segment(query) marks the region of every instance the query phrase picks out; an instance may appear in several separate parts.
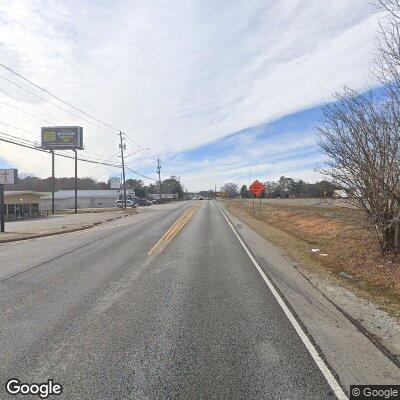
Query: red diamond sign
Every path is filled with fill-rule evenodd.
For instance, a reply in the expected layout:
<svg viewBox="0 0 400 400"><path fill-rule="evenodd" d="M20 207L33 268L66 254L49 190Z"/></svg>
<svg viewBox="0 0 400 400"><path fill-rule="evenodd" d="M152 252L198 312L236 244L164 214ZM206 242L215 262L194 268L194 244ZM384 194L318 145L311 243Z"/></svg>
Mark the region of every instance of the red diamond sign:
<svg viewBox="0 0 400 400"><path fill-rule="evenodd" d="M261 195L265 189L265 187L262 183L257 180L255 180L251 185L249 189L250 189L251 193L255 196L261 196Z"/></svg>

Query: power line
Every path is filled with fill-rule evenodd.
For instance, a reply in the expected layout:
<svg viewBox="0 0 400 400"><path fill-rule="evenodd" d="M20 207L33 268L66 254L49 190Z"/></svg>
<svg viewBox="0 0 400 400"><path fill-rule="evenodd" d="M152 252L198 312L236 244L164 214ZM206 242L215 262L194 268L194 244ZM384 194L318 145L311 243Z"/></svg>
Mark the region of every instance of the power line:
<svg viewBox="0 0 400 400"><path fill-rule="evenodd" d="M47 153L50 153L50 151L33 146L35 145L20 143L13 140L2 138L0 138L0 142L1 141L16 145L30 149ZM98 164L104 165L121 168L121 165L114 164L108 163L101 161L90 160L90 159L79 157L78 160L84 162ZM55 152L54 154L60 157L68 158L71 159L75 159L75 157L74 156L70 156L62 153L57 153ZM0 132L0 134L7 136L13 136L3 132Z"/></svg>
<svg viewBox="0 0 400 400"><path fill-rule="evenodd" d="M36 115L26 111L20 108L3 101L0 101L0 103L4 104L9 107L13 108L25 114L35 118L50 125L57 125L55 123L42 118ZM108 148L110 146L98 141L88 137L86 137L85 140L91 141L98 144Z"/></svg>
<svg viewBox="0 0 400 400"><path fill-rule="evenodd" d="M88 170L82 172L82 174L87 174L96 169L102 166L96 166ZM110 157L104 160L105 162L110 160L116 157L120 152L118 151L117 153Z"/></svg>
<svg viewBox="0 0 400 400"><path fill-rule="evenodd" d="M152 158L155 160L165 161L166 160L162 160L153 153L149 151L149 149L144 148L135 141L132 139L126 134L125 133L126 138L136 145L139 148L147 153ZM172 174L170 175L174 175L174 174L171 170L167 169L164 166L164 170L170 173Z"/></svg>
<svg viewBox="0 0 400 400"><path fill-rule="evenodd" d="M125 133L126 138L136 145L139 148L144 151L152 157L152 158L157 159L157 157L153 154L150 152L149 153L149 149L145 148L140 145L135 141L131 138Z"/></svg>
<svg viewBox="0 0 400 400"><path fill-rule="evenodd" d="M118 131L118 129L91 115L82 110L68 102L56 95L44 88L33 82L27 78L18 73L9 67L1 63L0 62L0 66L22 79L49 95L68 106L96 121L116 131Z"/></svg>
<svg viewBox="0 0 400 400"><path fill-rule="evenodd" d="M5 77L0 75L0 79L1 78L21 89L40 99L65 112L90 124L107 131L112 131L118 134L119 130L113 126L105 122L77 107L46 89L20 74L4 64L0 63L0 66L20 78L52 97L82 114L105 126L95 124L91 121L84 118L68 110L33 92L29 90L25 87ZM157 157L135 141L126 134L125 135L126 137L139 148L144 151L153 158L157 160Z"/></svg>
<svg viewBox="0 0 400 400"><path fill-rule="evenodd" d="M0 120L0 124L7 126L20 131L25 132L33 136L37 137L37 135L32 132L26 130L21 128L16 127L16 126L5 123L1 121ZM23 138L18 137L13 135L7 134L6 135L29 143L36 147L36 143ZM100 161L102 160L97 154L91 153L89 154L91 154L95 156L96 157L90 156L86 156L86 158L89 158ZM60 153L58 154L63 154L61 153Z"/></svg>
<svg viewBox="0 0 400 400"><path fill-rule="evenodd" d="M77 107L34 82L15 71L11 68L1 63L0 62L0 66L42 91L56 99L66 105L70 107L84 115L96 121L109 128L109 129L97 125L75 114L44 98L22 86L5 77L0 75L0 79L1 78L40 99L50 104L59 109L85 121L93 125L101 128L107 130L111 129L117 133L120 130L113 126L97 118ZM139 148L143 150L152 157L156 159L157 157L135 141L125 134L126 137Z"/></svg>
<svg viewBox="0 0 400 400"><path fill-rule="evenodd" d="M157 181L157 179L155 178L149 177L138 172L127 166L125 166L126 168L135 174L142 177L153 181Z"/></svg>
<svg viewBox="0 0 400 400"><path fill-rule="evenodd" d="M20 128L17 127L1 121L0 120L0 124L7 126L12 128L29 134L29 135L33 136L37 138L37 135L32 132L29 131L24 129Z"/></svg>
<svg viewBox="0 0 400 400"><path fill-rule="evenodd" d="M21 138L20 137L5 133L2 133L3 135L19 140L27 143L32 146L34 146L34 143L31 141L27 139Z"/></svg>
<svg viewBox="0 0 400 400"><path fill-rule="evenodd" d="M3 79L19 88L27 92L43 101L44 101L61 110L71 115L88 123L101 129L108 131L110 131L110 129L108 129L100 125L98 125L89 120L86 119L70 111L65 109L45 98L31 91L24 87L1 75L0 74L0 78Z"/></svg>

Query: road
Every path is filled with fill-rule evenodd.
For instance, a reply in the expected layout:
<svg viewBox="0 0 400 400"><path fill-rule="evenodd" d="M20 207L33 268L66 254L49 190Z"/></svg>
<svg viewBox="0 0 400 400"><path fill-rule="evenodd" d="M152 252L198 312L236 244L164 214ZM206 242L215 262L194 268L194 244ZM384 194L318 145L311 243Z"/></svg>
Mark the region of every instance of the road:
<svg viewBox="0 0 400 400"><path fill-rule="evenodd" d="M63 394L54 398L79 399L336 399L333 390L294 326L214 201L191 202L169 205L156 212L148 212L117 223L81 232L0 245L1 332L0 399L19 397L6 395L4 383L14 376L24 382L42 382L51 378L63 386Z"/></svg>

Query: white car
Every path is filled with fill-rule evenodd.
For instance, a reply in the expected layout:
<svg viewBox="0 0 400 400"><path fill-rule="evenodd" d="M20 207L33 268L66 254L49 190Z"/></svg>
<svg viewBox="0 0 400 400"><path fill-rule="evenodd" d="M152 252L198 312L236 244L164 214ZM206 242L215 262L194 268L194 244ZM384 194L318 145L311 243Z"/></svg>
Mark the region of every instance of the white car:
<svg viewBox="0 0 400 400"><path fill-rule="evenodd" d="M136 206L133 200L127 199L126 202L126 207L128 207L135 208ZM118 200L115 202L115 206L121 208L125 207L124 206L124 200Z"/></svg>

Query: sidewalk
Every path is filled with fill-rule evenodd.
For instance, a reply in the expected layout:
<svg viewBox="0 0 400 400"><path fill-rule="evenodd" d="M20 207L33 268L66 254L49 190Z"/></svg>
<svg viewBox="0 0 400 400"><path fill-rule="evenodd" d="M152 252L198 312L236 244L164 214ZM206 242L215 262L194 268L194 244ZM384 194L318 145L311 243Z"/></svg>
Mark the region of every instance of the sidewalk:
<svg viewBox="0 0 400 400"><path fill-rule="evenodd" d="M92 212L88 210L81 211L77 214L71 213L69 210L64 213L58 213L45 218L34 219L11 222L6 222L5 227L5 232L0 234L0 243L5 242L27 239L58 234L90 228L103 223L137 213L135 209L130 208L125 210L117 209L107 209L101 210L97 209Z"/></svg>

